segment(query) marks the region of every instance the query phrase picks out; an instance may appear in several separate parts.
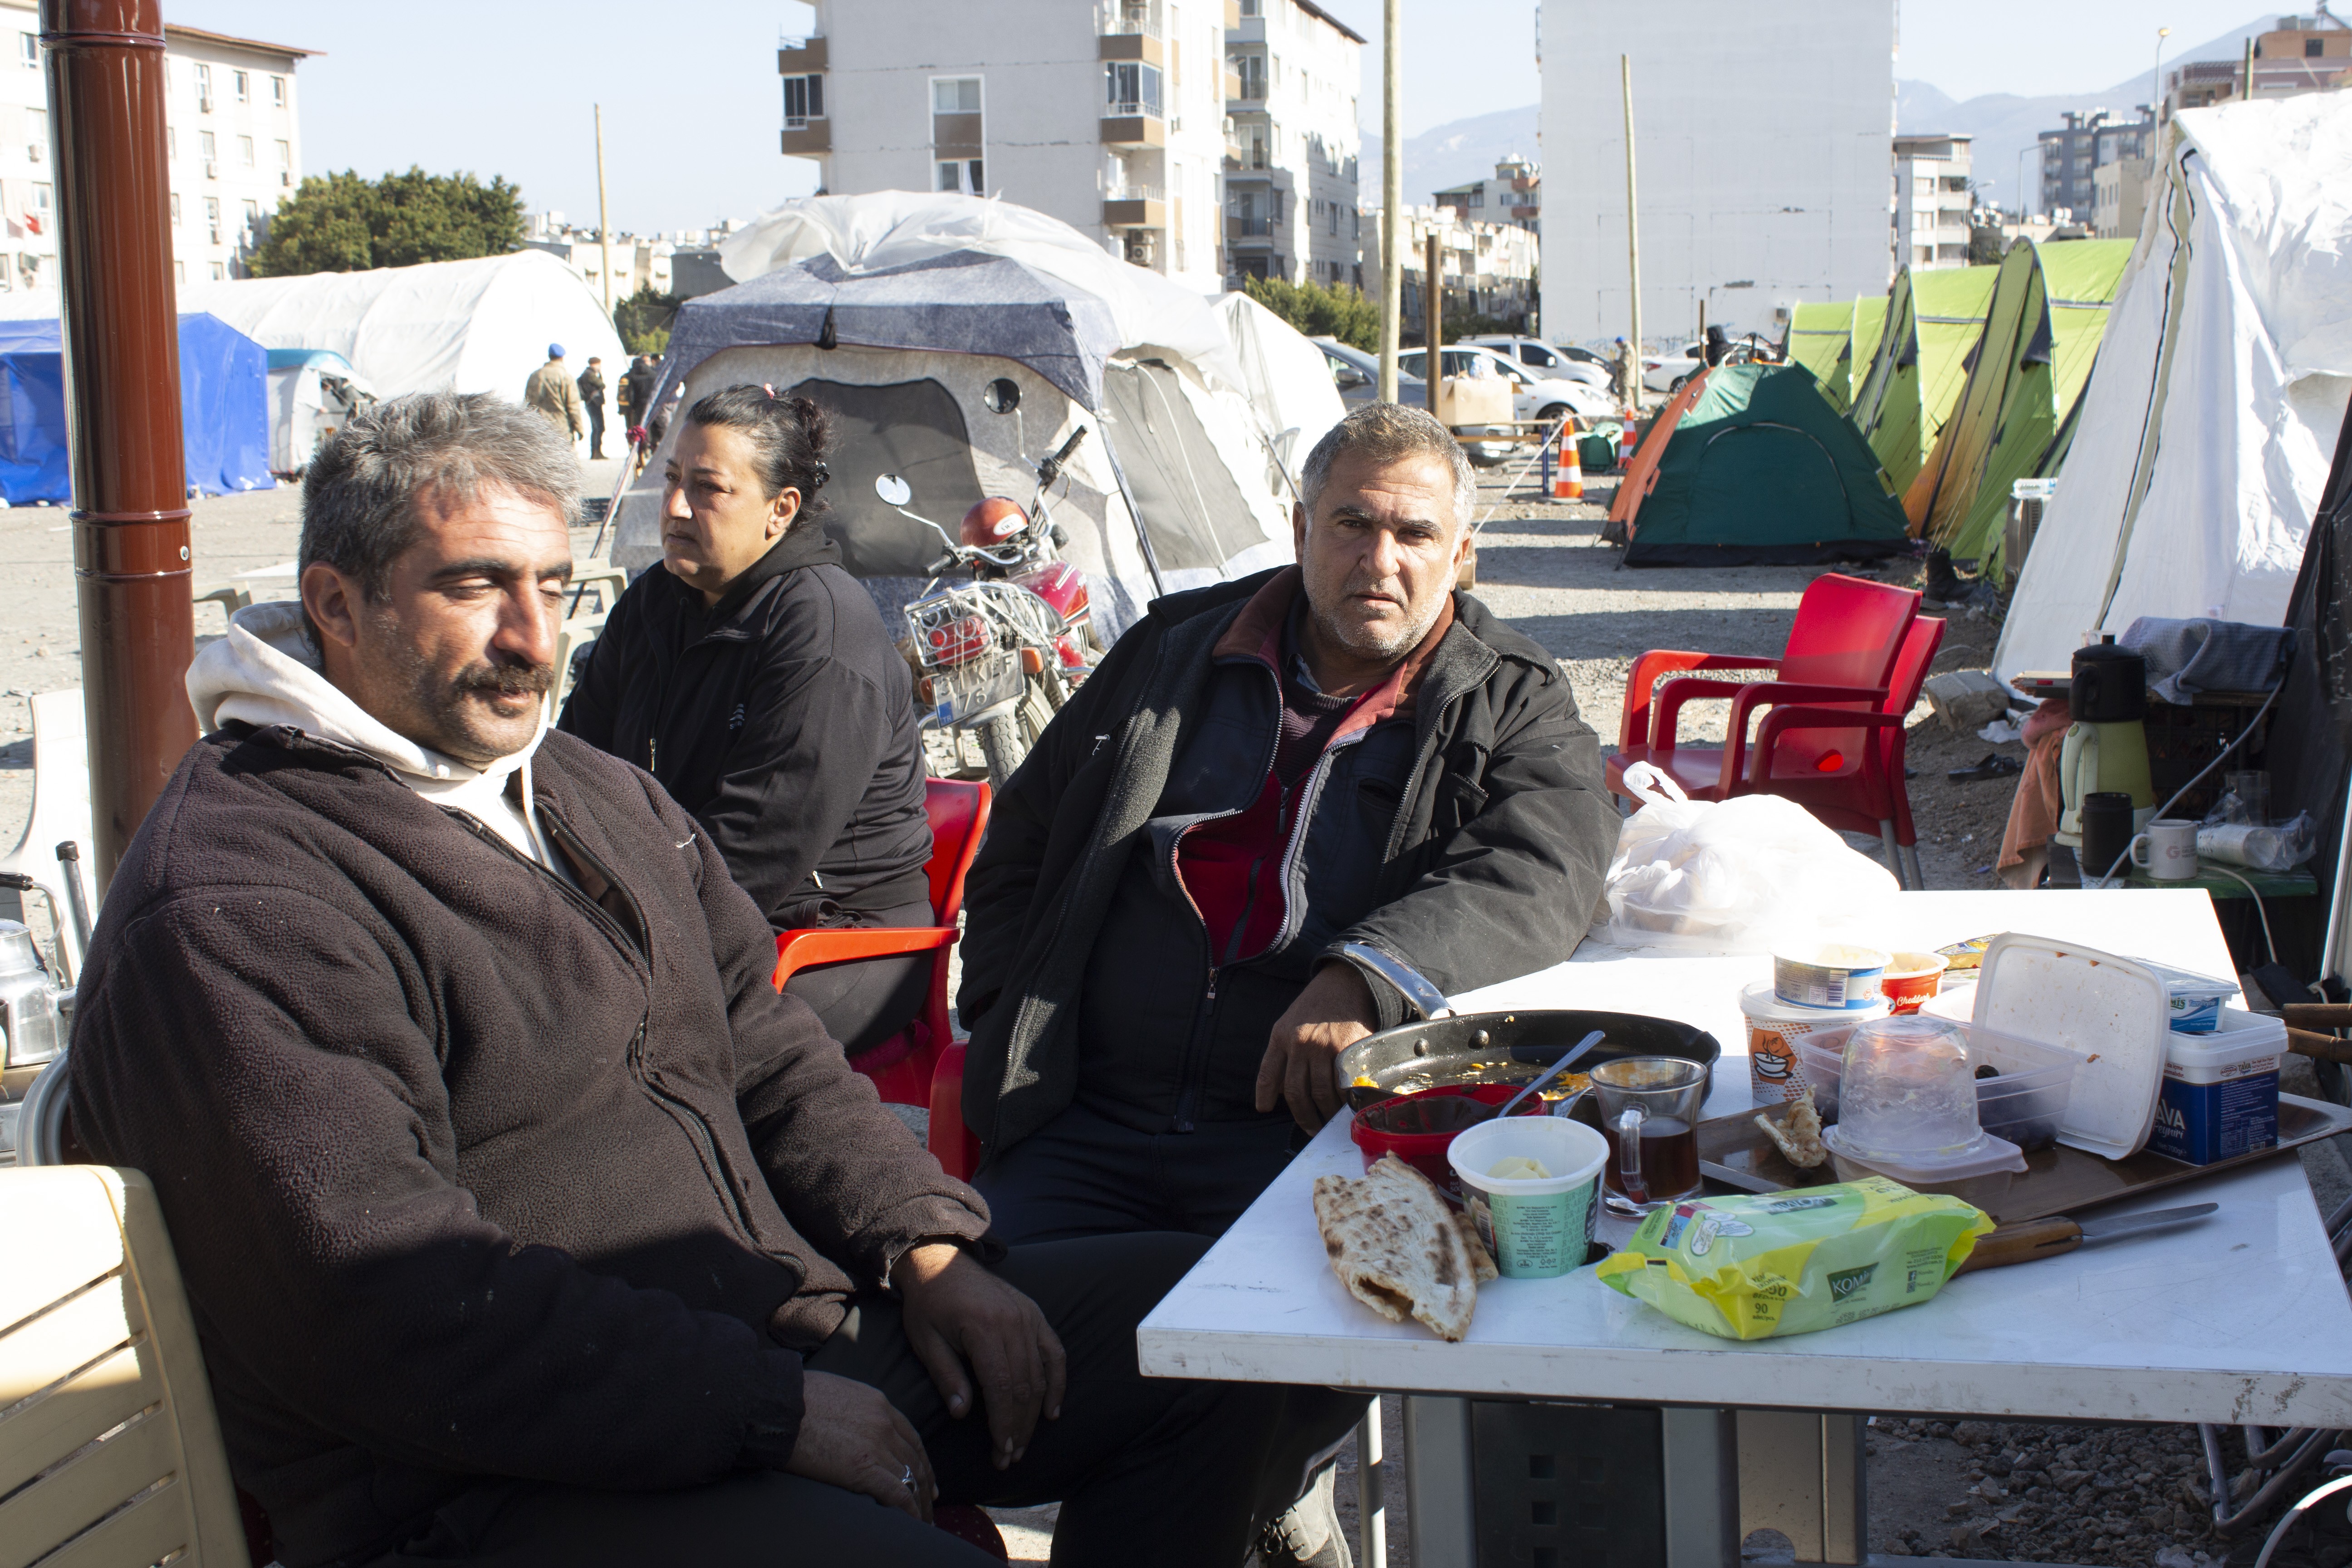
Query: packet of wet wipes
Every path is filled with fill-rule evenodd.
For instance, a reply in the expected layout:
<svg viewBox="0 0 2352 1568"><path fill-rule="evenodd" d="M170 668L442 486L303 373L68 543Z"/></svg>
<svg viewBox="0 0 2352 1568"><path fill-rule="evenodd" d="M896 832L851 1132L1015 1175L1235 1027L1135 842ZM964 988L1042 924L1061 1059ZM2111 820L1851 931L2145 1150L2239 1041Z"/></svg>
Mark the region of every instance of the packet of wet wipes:
<svg viewBox="0 0 2352 1568"><path fill-rule="evenodd" d="M1818 1331L1930 1300L1995 1224L1983 1211L1947 1195L1922 1194L1882 1176L1769 1194L1688 1200L1647 1215L1626 1248L1601 1262L1595 1272L1610 1286L1692 1327L1726 1338L1748 1340Z"/></svg>

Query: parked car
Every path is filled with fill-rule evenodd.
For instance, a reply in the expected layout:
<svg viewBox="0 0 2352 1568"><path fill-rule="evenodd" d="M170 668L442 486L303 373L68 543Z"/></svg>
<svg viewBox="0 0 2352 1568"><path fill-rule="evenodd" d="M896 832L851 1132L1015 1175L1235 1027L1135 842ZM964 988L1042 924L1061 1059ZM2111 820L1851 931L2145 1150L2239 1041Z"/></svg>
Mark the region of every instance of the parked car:
<svg viewBox="0 0 2352 1568"><path fill-rule="evenodd" d="M1643 385L1647 390L1659 393L1671 393L1680 388L1692 374L1705 367L1705 344L1695 340L1678 350L1664 353L1644 353L1642 358Z"/></svg>
<svg viewBox="0 0 2352 1568"><path fill-rule="evenodd" d="M1343 404L1350 407L1378 400L1379 363L1377 357L1326 335L1310 339L1324 353ZM1400 374L1399 402L1417 406L1426 402L1426 392L1420 379Z"/></svg>
<svg viewBox="0 0 2352 1568"><path fill-rule="evenodd" d="M1536 379L1569 380L1606 390L1611 383L1614 367L1602 356L1580 348L1561 348L1539 338L1505 335L1476 335L1461 340L1469 344L1491 348L1521 364Z"/></svg>
<svg viewBox="0 0 2352 1568"><path fill-rule="evenodd" d="M1514 386L1514 418L1523 421L1554 421L1570 413L1588 417L1612 417L1617 411L1607 393L1580 382L1531 376L1527 369L1494 347L1466 341L1445 346L1442 352L1443 371L1446 375L1496 374L1510 378ZM1400 367L1418 373L1424 360L1423 350L1405 350L1400 356ZM1486 370L1466 368L1483 361Z"/></svg>

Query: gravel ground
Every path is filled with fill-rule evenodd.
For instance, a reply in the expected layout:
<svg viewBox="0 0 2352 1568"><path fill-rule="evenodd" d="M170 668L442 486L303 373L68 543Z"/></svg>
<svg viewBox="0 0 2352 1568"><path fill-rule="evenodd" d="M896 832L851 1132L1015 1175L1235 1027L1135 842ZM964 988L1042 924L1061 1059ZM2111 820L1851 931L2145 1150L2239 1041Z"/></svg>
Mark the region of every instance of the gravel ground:
<svg viewBox="0 0 2352 1568"><path fill-rule="evenodd" d="M2221 1543L2206 1530L2194 1427L2095 1427L1913 1420L1889 1414L1872 1429L1872 1549L1882 1553L2189 1568L2250 1568L2263 1531ZM1560 658L1589 722L1613 746L1632 659L1652 647L1770 654L1783 645L1802 589L1822 568L1622 570L1598 534L1612 489L1604 479L1581 504L1544 501L1498 471L1484 478L1476 594ZM0 847L16 843L30 806L31 755L26 695L80 683L69 531L61 510L0 510L0 593L12 606L0 647ZM1922 706L1909 720L1910 795L1930 888L1989 888L2012 787L2007 780L1953 784L1944 775L1995 752L2021 759L2022 751L1943 728ZM299 492L286 489L196 502L194 549L198 590L293 558ZM2352 1537L2338 1510L2316 1531L2301 1526L2274 1562L2287 1568L2334 1568L2352 1559ZM1385 1400L1390 1563L1407 1568L1400 1400ZM1997 632L1992 623L1951 612L1936 671L1983 667ZM1045 1563L1055 1509L1000 1514L1016 1562ZM2352 1170L2331 1146L2305 1151L2305 1166L2325 1207L2352 1190ZM1690 710L1685 738L1720 741L1725 704ZM1352 1442L1340 1461L1339 1511L1352 1535L1355 1484ZM199 640L220 635L220 612L208 605L198 610ZM1916 563L1874 568L1881 580L1916 583ZM609 491L614 469L591 465L589 493ZM2223 1439L2234 1465L2245 1450L2234 1430Z"/></svg>

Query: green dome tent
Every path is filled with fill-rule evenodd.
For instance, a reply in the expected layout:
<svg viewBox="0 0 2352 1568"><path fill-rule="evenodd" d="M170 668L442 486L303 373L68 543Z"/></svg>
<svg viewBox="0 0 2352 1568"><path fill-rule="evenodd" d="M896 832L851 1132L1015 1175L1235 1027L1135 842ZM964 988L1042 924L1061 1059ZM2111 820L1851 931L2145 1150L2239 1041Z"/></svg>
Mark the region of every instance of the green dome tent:
<svg viewBox="0 0 2352 1568"><path fill-rule="evenodd" d="M1882 557L1908 551L1906 519L1876 459L1803 366L1751 364L1724 365L1707 373L1704 387L1674 427L1654 468L1625 482L1642 487L1626 513L1625 565L1804 563Z"/></svg>
<svg viewBox="0 0 2352 1568"><path fill-rule="evenodd" d="M1849 415L1887 472L1898 493L1907 489L1928 458L1966 384L1968 360L1981 334L1998 269L1988 267L1932 269L1915 273L1907 268L1898 274L1885 305L1885 326Z"/></svg>
<svg viewBox="0 0 2352 1568"><path fill-rule="evenodd" d="M2087 383L2112 300L2134 242L2119 239L2014 244L2000 267L1980 347L1973 358L1958 408L1904 500L1921 537L1948 548L1956 559L1981 559L1996 569L2012 481L2055 470L2060 437Z"/></svg>
<svg viewBox="0 0 2352 1568"><path fill-rule="evenodd" d="M1794 309L1783 353L1789 362L1801 365L1813 374L1833 407L1843 411L1851 393L1849 366L1852 353L1855 300L1799 303Z"/></svg>

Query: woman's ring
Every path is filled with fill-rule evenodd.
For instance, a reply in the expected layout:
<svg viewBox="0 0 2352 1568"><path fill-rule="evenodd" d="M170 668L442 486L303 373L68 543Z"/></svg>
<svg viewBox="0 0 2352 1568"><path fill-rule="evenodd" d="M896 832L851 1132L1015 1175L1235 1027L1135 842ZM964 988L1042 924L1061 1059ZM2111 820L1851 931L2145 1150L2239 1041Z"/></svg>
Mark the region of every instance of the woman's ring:
<svg viewBox="0 0 2352 1568"><path fill-rule="evenodd" d="M902 1468L901 1484L903 1488L910 1492L917 1490L914 1476L910 1465Z"/></svg>

